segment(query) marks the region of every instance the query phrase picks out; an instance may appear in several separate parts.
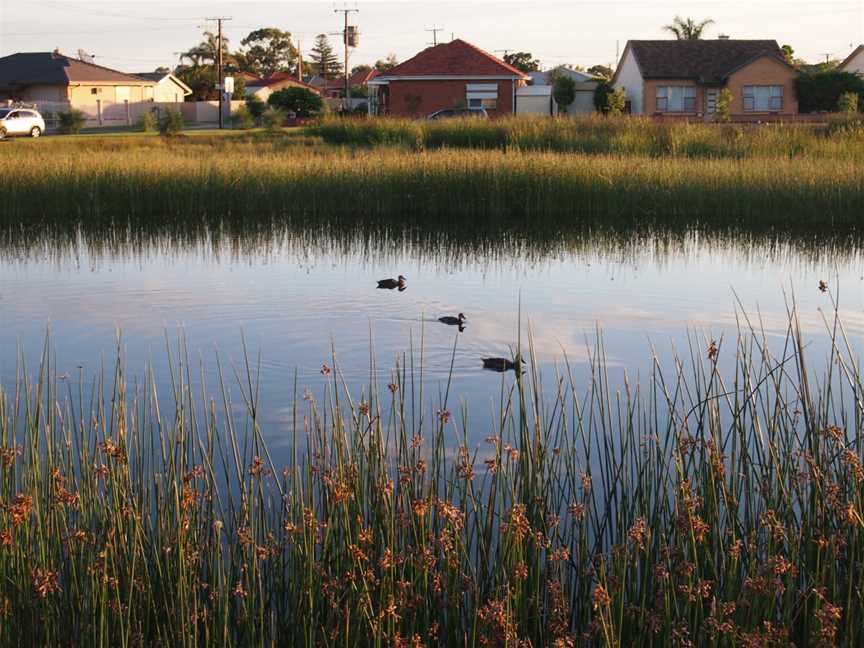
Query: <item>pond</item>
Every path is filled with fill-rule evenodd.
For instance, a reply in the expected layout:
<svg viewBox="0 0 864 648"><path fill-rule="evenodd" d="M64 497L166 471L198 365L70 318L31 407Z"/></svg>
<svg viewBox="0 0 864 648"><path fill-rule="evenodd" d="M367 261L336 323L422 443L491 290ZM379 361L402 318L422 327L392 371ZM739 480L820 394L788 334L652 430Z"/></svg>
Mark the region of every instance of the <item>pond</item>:
<svg viewBox="0 0 864 648"><path fill-rule="evenodd" d="M178 341L184 338L196 381L203 374L208 392L218 396L217 354L222 360L229 383L235 381L232 365L243 373L244 339L252 365L260 365L260 422L275 459L288 447L295 397L320 392L327 377L322 365L334 367L356 399L368 387L374 360L375 382L384 394L397 362L406 363L413 347L416 372L421 360L427 412L447 407L474 443L487 435L504 384L512 383L514 375L483 370L481 357L512 355L520 341L526 351L530 329L535 363L548 383L568 367L577 383L590 381L589 361L601 341L612 390L623 387L625 374L632 383L651 371L653 354L670 369L674 354L726 337L731 354L742 308L769 338L783 339L788 324L787 307L796 300L802 327L817 360L829 344L821 314L831 314L831 297L839 296L846 330L857 350L864 321L864 260L857 242L721 231L586 231L538 241L509 236L464 242L447 235L273 227L248 234L109 231L6 237L0 252L0 381L9 390L23 356L28 373L35 373L47 331L54 353L55 371L74 384L82 377L89 384L102 366L113 366L119 333L129 381L143 377L145 366L151 366L160 390L171 387L166 342L176 355ZM406 275L405 291L376 289L377 279ZM463 333L436 320L462 312L468 317ZM829 283L830 293L818 290L820 280ZM441 402L451 379L447 404Z"/></svg>

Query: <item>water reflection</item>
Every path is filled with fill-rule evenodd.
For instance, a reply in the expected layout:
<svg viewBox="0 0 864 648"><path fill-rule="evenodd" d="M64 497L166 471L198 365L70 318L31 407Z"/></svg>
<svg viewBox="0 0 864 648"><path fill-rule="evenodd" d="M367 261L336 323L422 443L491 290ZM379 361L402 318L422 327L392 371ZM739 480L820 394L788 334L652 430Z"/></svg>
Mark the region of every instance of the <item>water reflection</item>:
<svg viewBox="0 0 864 648"><path fill-rule="evenodd" d="M566 365L587 381L591 357L601 348L612 391L651 371L655 361L671 363L674 350L734 335L744 307L764 336L782 338L788 325L787 308L794 294L802 328L816 352L827 347L822 313L839 296L847 332L856 348L864 331L864 267L859 240L852 234L740 232L725 228L684 230L644 224L626 228L589 224L576 228L541 227L527 236L524 224L483 236L479 227L429 228L265 221L256 223L225 222L152 226L45 223L0 233L0 379L6 385L14 377L18 348L35 364L49 323L59 372L93 375L114 352L117 329L123 332L122 348L130 372L150 364L158 381L170 380L164 342L182 331L204 383L216 385L216 352L229 366L243 361L243 336L260 369L262 424L274 444L285 439L296 391L322 387L321 364L328 363L355 394L371 381L386 391L397 363L415 362L435 401L448 397L463 404L472 437L484 438L503 381L513 381L515 352L529 346L541 372L550 380ZM378 290L375 283L398 272L411 278L410 290ZM483 371L488 358L501 359L494 371ZM833 290L820 293L818 281L827 281ZM470 313L470 320L459 326L457 314Z"/></svg>

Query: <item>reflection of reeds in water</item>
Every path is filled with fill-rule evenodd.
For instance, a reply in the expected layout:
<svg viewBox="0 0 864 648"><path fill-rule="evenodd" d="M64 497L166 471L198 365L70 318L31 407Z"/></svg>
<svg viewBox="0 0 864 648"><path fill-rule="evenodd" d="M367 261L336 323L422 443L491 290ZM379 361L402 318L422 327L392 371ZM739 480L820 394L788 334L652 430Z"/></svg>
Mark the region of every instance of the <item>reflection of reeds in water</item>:
<svg viewBox="0 0 864 648"><path fill-rule="evenodd" d="M591 359L589 387L578 391L570 368L554 377L537 374L530 331L523 350L529 358L527 373L503 377L499 403L484 444L474 449L448 388L432 404L422 390L422 355L413 351L394 369L389 387L348 394L334 358L321 367L326 387L295 399L291 456L286 466L275 464L262 440L255 360L224 371L214 400L193 385L193 371L181 350L171 368L172 395L160 399L153 376L134 383L120 361L90 392L55 374L47 351L32 382L24 370L0 399L0 578L0 643L9 644L152 645L570 645L594 643L605 645L860 645L863 603L857 589L864 573L864 472L861 461L861 373L838 318L826 322L833 344L823 372L815 373L792 311L786 341L769 349L760 329L744 323L736 340L693 341L688 355L611 394L600 345Z"/></svg>

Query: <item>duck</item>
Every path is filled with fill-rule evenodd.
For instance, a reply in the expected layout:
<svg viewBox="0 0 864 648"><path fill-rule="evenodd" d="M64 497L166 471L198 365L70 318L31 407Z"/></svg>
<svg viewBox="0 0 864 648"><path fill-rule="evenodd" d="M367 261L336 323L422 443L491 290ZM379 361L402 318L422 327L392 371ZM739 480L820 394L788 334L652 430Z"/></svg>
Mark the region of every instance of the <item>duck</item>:
<svg viewBox="0 0 864 648"><path fill-rule="evenodd" d="M464 325L467 319L464 314L460 312L457 317L447 316L442 317L438 318L438 321L443 324L451 326L459 326L460 330Z"/></svg>
<svg viewBox="0 0 864 648"><path fill-rule="evenodd" d="M392 290L397 288L401 291L405 290L407 279L403 275L399 275L397 279L390 278L379 280L378 281L377 289L385 289Z"/></svg>
<svg viewBox="0 0 864 648"><path fill-rule="evenodd" d="M501 373L512 370L515 371L519 371L525 362L519 354L512 360L505 358L497 357L481 358L483 364L483 368L489 370Z"/></svg>

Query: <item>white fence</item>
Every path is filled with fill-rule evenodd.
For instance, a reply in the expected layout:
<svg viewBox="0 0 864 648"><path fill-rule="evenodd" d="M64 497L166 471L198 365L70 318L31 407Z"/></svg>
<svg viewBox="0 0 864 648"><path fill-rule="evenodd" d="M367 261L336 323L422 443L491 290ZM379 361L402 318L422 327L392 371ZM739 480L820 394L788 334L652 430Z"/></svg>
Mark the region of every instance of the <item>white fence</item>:
<svg viewBox="0 0 864 648"><path fill-rule="evenodd" d="M93 104L73 106L85 114L87 127L131 126L138 122L144 113L153 112L159 117L166 108L173 108L179 111L187 124L216 124L219 120L219 101L179 102L112 102L100 100ZM68 111L70 106L69 102L39 102L34 105L43 115L49 127L57 126L59 113ZM230 113L245 102L239 101L225 102L225 120L230 119Z"/></svg>

